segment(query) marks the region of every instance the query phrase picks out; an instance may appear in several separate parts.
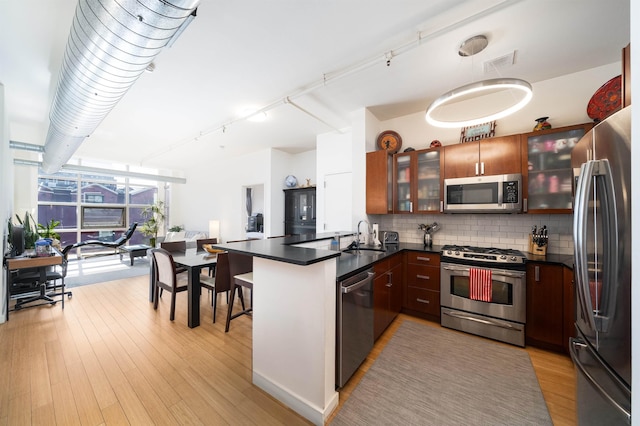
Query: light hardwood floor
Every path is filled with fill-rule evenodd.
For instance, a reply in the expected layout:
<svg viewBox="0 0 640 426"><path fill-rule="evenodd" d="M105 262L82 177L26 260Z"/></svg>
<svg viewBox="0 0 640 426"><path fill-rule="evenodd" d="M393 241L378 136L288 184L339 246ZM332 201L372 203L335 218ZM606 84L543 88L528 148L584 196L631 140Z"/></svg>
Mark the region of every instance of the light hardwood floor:
<svg viewBox="0 0 640 426"><path fill-rule="evenodd" d="M169 298L166 294L156 312L147 300L148 278L144 277L74 288L72 299L66 301L64 312L59 305L33 308L10 313L10 321L0 326L0 425L45 424L69 425L226 424L309 424L306 420L251 384L251 319L245 316L232 320L230 333L223 333L227 306L221 296L216 324L212 324L210 301L203 292L201 303L201 326L190 330L186 324L186 293L179 294L175 322L169 321ZM575 425L573 368L568 357L528 348L530 355L555 425ZM417 321L434 326L438 325L401 314L375 345L374 350L339 396L341 405L389 340L402 321Z"/></svg>

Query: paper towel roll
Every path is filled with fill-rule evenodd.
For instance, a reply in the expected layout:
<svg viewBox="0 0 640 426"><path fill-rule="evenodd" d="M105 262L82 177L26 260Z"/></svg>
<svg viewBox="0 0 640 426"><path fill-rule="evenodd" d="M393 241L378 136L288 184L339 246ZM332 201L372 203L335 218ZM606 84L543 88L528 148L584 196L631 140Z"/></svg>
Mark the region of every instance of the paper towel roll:
<svg viewBox="0 0 640 426"><path fill-rule="evenodd" d="M379 237L379 225L376 223L375 222L372 226L373 230L373 239L372 243L376 246L382 245L381 244Z"/></svg>

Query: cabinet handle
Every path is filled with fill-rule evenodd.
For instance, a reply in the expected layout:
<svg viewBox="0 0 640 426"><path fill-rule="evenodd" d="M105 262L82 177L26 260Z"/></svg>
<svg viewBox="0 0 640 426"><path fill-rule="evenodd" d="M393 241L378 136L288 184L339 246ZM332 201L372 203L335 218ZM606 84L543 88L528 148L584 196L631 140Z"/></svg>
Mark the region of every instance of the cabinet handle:
<svg viewBox="0 0 640 426"><path fill-rule="evenodd" d="M431 259L427 257L423 257L419 256L415 258L420 261L425 261L429 262L430 260Z"/></svg>
<svg viewBox="0 0 640 426"><path fill-rule="evenodd" d="M385 284L386 287L391 288L393 284L392 283L389 283Z"/></svg>
<svg viewBox="0 0 640 426"><path fill-rule="evenodd" d="M523 200L523 211L526 213L528 210L528 200L529 199L525 198Z"/></svg>
<svg viewBox="0 0 640 426"><path fill-rule="evenodd" d="M441 199L440 204L440 211L442 214L443 210L443 202Z"/></svg>
<svg viewBox="0 0 640 426"><path fill-rule="evenodd" d="M481 175L484 175L485 173L485 163L483 162L481 162Z"/></svg>
<svg viewBox="0 0 640 426"><path fill-rule="evenodd" d="M534 271L534 278L536 282L539 282L540 280L540 268L539 266L535 266Z"/></svg>
<svg viewBox="0 0 640 426"><path fill-rule="evenodd" d="M475 165L475 175L478 175L479 173L479 163L476 162Z"/></svg>
<svg viewBox="0 0 640 426"><path fill-rule="evenodd" d="M430 278L430 276L421 275L417 275L417 278L422 279L424 279L429 280Z"/></svg>
<svg viewBox="0 0 640 426"><path fill-rule="evenodd" d="M386 283L385 286L389 288L392 287L393 284L392 279L393 272L386 272L388 279L387 285Z"/></svg>
<svg viewBox="0 0 640 426"><path fill-rule="evenodd" d="M430 303L429 301L425 299L417 298L416 301L420 303L428 304Z"/></svg>
<svg viewBox="0 0 640 426"><path fill-rule="evenodd" d="M413 202L408 203L410 204L410 212L413 212Z"/></svg>

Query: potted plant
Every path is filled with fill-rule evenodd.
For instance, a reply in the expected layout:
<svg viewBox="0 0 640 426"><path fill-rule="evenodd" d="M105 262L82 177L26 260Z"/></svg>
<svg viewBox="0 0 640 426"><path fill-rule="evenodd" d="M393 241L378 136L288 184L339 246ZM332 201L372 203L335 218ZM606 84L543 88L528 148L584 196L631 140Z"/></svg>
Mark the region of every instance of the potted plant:
<svg viewBox="0 0 640 426"><path fill-rule="evenodd" d="M59 239L60 235L54 229L61 224L61 222L53 219L52 218L49 222L44 225L38 223L37 225L39 234L42 238Z"/></svg>
<svg viewBox="0 0 640 426"><path fill-rule="evenodd" d="M171 227L167 230L170 232L179 232L183 230L184 229L183 227L179 225L176 225Z"/></svg>
<svg viewBox="0 0 640 426"><path fill-rule="evenodd" d="M145 220L140 229L143 234L150 237L150 246L155 247L159 230L166 216L164 206L164 202L159 201L144 208L141 214L143 219Z"/></svg>
<svg viewBox="0 0 640 426"><path fill-rule="evenodd" d="M53 219L52 218L49 222L44 225L37 223L38 231L40 237L50 239L52 242L52 246L59 249L61 248L60 241L60 234L55 231L55 228L61 224L61 222Z"/></svg>
<svg viewBox="0 0 640 426"><path fill-rule="evenodd" d="M19 224L23 226L24 228L25 249L35 249L35 243L39 238L39 236L35 221L29 212L27 211L24 216L24 219L21 219L16 213L16 218Z"/></svg>

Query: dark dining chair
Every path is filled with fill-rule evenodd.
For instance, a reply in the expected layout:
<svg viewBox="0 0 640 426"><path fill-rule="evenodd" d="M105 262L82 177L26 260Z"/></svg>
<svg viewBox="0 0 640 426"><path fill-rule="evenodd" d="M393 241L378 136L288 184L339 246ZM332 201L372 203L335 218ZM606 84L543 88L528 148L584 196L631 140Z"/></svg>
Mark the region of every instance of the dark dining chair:
<svg viewBox="0 0 640 426"><path fill-rule="evenodd" d="M185 291L189 288L186 281L179 282L176 272L176 265L170 252L162 248L149 249L152 256L153 270L155 274L154 287L154 310L157 310L159 299L162 296L160 290L165 290L171 293L170 320L173 321L175 317L175 311L176 297L177 293Z"/></svg>
<svg viewBox="0 0 640 426"><path fill-rule="evenodd" d="M196 242L196 246L197 252L200 252L204 250L203 245L206 244L217 244L217 238L207 238L205 239L197 239ZM208 274L211 278L214 275L215 267L216 266L213 266L208 268Z"/></svg>
<svg viewBox="0 0 640 426"><path fill-rule="evenodd" d="M231 278L229 270L229 253L225 252L217 253L217 259L215 275L211 277L207 276L201 276L200 278L201 286L209 289L212 291L213 323L216 323L217 301L217 297L219 293L225 292L227 296L227 305L229 302L229 292L231 289Z"/></svg>
<svg viewBox="0 0 640 426"><path fill-rule="evenodd" d="M186 241L182 240L183 241L161 242L159 247L171 253L182 253L182 254L186 253ZM176 273L182 273L187 271L187 268L183 267L177 267Z"/></svg>
<svg viewBox="0 0 640 426"><path fill-rule="evenodd" d="M225 332L228 332L231 320L242 315L252 315L253 283L253 257L245 254L228 252L229 266L229 276L231 288L230 301L229 299ZM232 313L236 291L242 304L242 310L234 314ZM250 291L249 309L245 307L243 290L246 286Z"/></svg>
<svg viewBox="0 0 640 426"><path fill-rule="evenodd" d="M169 252L186 252L187 247L186 246L186 241L183 240L181 241L162 242L159 247L166 250Z"/></svg>
<svg viewBox="0 0 640 426"><path fill-rule="evenodd" d="M204 239L197 239L196 242L196 247L197 251L202 251L203 249L203 245L206 244L217 244L217 238L206 238Z"/></svg>

